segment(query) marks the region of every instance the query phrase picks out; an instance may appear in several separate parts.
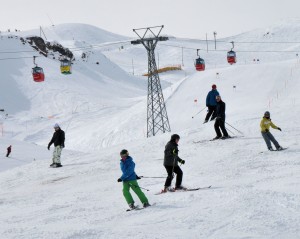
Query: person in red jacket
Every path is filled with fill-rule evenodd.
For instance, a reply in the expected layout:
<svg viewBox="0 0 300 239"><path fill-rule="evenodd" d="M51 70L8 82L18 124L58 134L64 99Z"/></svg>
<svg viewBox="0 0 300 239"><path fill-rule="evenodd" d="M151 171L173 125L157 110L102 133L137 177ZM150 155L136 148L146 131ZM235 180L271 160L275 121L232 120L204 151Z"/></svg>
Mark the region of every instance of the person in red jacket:
<svg viewBox="0 0 300 239"><path fill-rule="evenodd" d="M9 156L11 152L12 145L11 145L7 148L7 152L6 157L10 157Z"/></svg>

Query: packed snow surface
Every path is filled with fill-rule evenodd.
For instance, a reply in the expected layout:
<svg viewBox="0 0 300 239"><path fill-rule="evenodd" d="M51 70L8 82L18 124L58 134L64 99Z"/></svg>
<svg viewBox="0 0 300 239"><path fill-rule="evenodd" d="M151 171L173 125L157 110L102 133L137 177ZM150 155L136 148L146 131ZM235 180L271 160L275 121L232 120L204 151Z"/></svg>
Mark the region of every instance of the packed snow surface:
<svg viewBox="0 0 300 239"><path fill-rule="evenodd" d="M2 153L0 171L0 229L1 239L27 239L56 238L66 239L119 238L300 238L300 161L300 127L298 121L300 110L300 63L294 52L300 49L296 40L300 35L295 29L300 25L298 21L245 33L223 41L264 41L289 41L295 43L277 44L260 44L243 43L235 45L238 56L238 63L231 66L226 63L226 52L200 51L207 64L207 71L195 72L193 64L197 52L189 48L205 48L206 43L195 40L170 38L168 42L158 43L159 66L184 64L182 71L165 72L160 75L169 119L172 132L146 138L147 79L141 75L147 72L147 55L143 46L132 46L126 37L119 36L88 25L67 24L45 28L45 33L54 41L76 48L72 75L60 75L58 60L39 56L36 61L45 71L45 82L37 83L32 80L31 71L33 65L32 58L2 60L0 67L2 75L0 82L0 105L5 111L1 112L0 131L0 149ZM139 182L150 202L156 204L144 210L126 212L127 206L122 194L122 183L116 183L121 174L119 167L119 152L125 147L136 162L136 173L143 177ZM164 147L174 132L180 135L179 156L187 162L181 166L183 173L183 185L189 188L213 186L209 189L190 192L179 192L154 195L163 188L166 174L163 164ZM233 139L210 141L215 135L213 122L203 123L205 115L205 98L212 84L216 84L226 106L226 128ZM34 30L8 38L11 34L2 34L0 42L1 59L10 58L31 57L36 54L28 44L22 45L18 37L36 34ZM62 153L62 168L55 169L49 168L53 146L49 152L46 147L53 134L53 126L57 121L66 133L66 146ZM272 133L282 146L289 149L279 152L268 151L260 133L259 124L265 110L270 111L272 120L283 132L271 128ZM286 52L274 53L262 52L266 49L271 50L277 49ZM13 145L10 157L5 156L8 145ZM84 61L80 58L82 52L88 53L89 59ZM220 48L230 50L231 44L224 44ZM210 41L209 48L213 49L214 43ZM245 52L247 48L258 53ZM141 204L133 193L137 205ZM244 51L239 54L238 47ZM259 62L252 60L259 58Z"/></svg>

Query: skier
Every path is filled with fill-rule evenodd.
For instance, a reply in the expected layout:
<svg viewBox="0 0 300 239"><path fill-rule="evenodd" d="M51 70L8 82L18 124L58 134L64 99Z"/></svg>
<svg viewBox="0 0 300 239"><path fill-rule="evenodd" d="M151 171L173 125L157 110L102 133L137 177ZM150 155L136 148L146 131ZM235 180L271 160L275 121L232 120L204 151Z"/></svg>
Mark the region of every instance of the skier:
<svg viewBox="0 0 300 239"><path fill-rule="evenodd" d="M204 123L207 123L210 117L211 117L211 121L215 119L216 117L216 107L217 105L216 96L220 94L219 93L216 89L217 88L215 84L212 85L212 90L207 94L206 101L206 105L208 108L208 112L204 121ZM212 115L212 117L210 116Z"/></svg>
<svg viewBox="0 0 300 239"><path fill-rule="evenodd" d="M119 182L123 182L123 194L130 208L131 209L135 209L134 201L132 196L130 192L130 188L134 191L142 203L144 208L145 207L151 206L148 201L147 197L145 195L142 191L137 182L137 179L140 179L136 174L134 170L135 168L135 164L133 161L132 157L130 157L128 151L124 148L120 153L121 158L120 163L120 167L122 172L122 176L117 180Z"/></svg>
<svg viewBox="0 0 300 239"><path fill-rule="evenodd" d="M225 102L223 102L220 95L216 96L217 105L216 108L216 118L214 126L215 130L215 131L217 135L214 139L221 139L219 138L225 139L230 137L225 127L225 111L226 107ZM222 130L223 135L223 137L221 133L221 132ZM220 130L221 128L221 131Z"/></svg>
<svg viewBox="0 0 300 239"><path fill-rule="evenodd" d="M275 129L281 130L282 129L273 124L270 118L270 112L268 111L267 110L264 114L264 116L261 121L260 124L262 137L263 137L267 145L268 149L268 150L273 151L273 149L271 143L272 142L275 146L277 150L281 150L283 149L279 144L274 137L269 131L270 126Z"/></svg>
<svg viewBox="0 0 300 239"><path fill-rule="evenodd" d="M168 175L165 182L164 188L161 192L174 191L174 189L170 188L174 174L175 172L176 176L176 179L175 190L185 190L187 189L181 185L183 176L183 173L181 169L178 165L178 162L184 165L185 161L186 160L182 160L178 155L179 150L178 149L178 143L181 137L177 134L173 134L171 137L170 141L166 144L164 154L164 167L165 167L168 174Z"/></svg>
<svg viewBox="0 0 300 239"><path fill-rule="evenodd" d="M64 148L65 137L65 133L63 130L62 131L60 127L57 123L54 125L54 129L55 131L51 140L48 145L48 150L50 150L50 147L53 143L55 147L53 153L53 159L52 157L53 163L49 166L54 168L61 167L62 167L60 159L61 153L63 148Z"/></svg>
<svg viewBox="0 0 300 239"><path fill-rule="evenodd" d="M6 157L10 157L9 156L11 152L12 145L11 145L7 148L7 152Z"/></svg>

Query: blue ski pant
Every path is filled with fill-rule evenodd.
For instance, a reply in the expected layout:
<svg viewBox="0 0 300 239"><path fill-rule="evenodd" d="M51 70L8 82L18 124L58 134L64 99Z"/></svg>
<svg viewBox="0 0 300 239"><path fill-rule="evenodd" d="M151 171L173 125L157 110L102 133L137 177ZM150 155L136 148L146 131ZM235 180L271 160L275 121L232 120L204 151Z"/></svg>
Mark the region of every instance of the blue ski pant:
<svg viewBox="0 0 300 239"><path fill-rule="evenodd" d="M271 148L272 148L271 141L275 146L277 148L281 147L280 146L279 144L274 137L270 132L261 132L262 136L264 139L267 145L268 149Z"/></svg>

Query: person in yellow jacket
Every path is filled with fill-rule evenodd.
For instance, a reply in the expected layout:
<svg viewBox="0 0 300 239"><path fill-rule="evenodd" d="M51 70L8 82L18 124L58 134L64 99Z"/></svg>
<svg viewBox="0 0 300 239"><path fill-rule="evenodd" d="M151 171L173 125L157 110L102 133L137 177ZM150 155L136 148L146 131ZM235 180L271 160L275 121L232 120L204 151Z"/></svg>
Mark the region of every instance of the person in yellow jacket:
<svg viewBox="0 0 300 239"><path fill-rule="evenodd" d="M267 110L264 114L264 116L261 121L260 124L261 129L261 133L266 143L269 150L272 151L273 151L273 149L271 143L271 142L275 145L276 149L277 150L281 150L283 149L276 140L273 135L269 132L270 127L277 129L281 131L281 128L278 127L274 124L273 123L270 118L270 112L268 111Z"/></svg>

